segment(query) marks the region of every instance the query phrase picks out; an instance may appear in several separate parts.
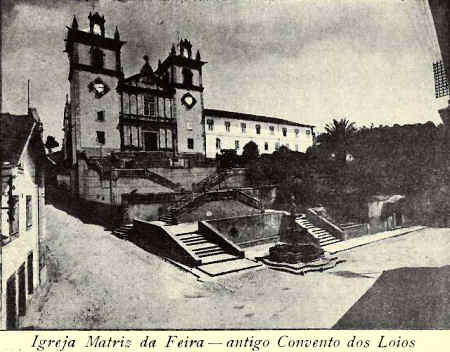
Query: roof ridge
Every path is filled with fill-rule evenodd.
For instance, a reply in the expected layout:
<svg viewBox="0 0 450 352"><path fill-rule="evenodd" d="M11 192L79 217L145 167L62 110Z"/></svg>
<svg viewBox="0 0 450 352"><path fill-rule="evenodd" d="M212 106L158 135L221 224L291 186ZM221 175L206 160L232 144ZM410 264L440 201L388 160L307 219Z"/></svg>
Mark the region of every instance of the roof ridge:
<svg viewBox="0 0 450 352"><path fill-rule="evenodd" d="M220 116L222 117L235 118L239 118L239 115L243 119L255 120L263 122L274 123L283 123L297 126L302 127L307 127L314 128L314 125L304 124L289 120L277 117L264 115L245 113L233 111L216 109L205 108L204 111L206 115L209 112L213 114L215 113L225 115L227 116ZM235 114L237 116L231 116Z"/></svg>

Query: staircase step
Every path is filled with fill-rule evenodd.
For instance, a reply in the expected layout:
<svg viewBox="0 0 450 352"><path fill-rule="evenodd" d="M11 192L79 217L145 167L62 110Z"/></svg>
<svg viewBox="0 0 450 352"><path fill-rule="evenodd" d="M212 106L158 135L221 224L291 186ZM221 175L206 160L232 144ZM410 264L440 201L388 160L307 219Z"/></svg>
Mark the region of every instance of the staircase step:
<svg viewBox="0 0 450 352"><path fill-rule="evenodd" d="M220 248L220 247L213 243L209 242L204 242L206 243L194 244L189 244L189 248L194 251L198 251L198 250L216 248Z"/></svg>
<svg viewBox="0 0 450 352"><path fill-rule="evenodd" d="M218 249L209 251L198 253L195 254L197 255L201 258L213 256L224 254L228 254L222 249L220 248Z"/></svg>
<svg viewBox="0 0 450 352"><path fill-rule="evenodd" d="M226 253L222 254L214 255L210 256L201 258L202 264L209 264L214 263L223 262L231 260L238 259L236 256L228 253Z"/></svg>
<svg viewBox="0 0 450 352"><path fill-rule="evenodd" d="M339 242L341 240L334 238L330 238L332 239L328 239L324 241L320 241L320 245L323 246L333 243Z"/></svg>
<svg viewBox="0 0 450 352"><path fill-rule="evenodd" d="M322 235L326 235L330 233L327 231L309 231L311 232L315 235L318 236Z"/></svg>
<svg viewBox="0 0 450 352"><path fill-rule="evenodd" d="M211 253L217 251L225 251L221 247L215 244L211 243L209 243L209 247L203 248L201 248L193 250L196 254L204 254Z"/></svg>
<svg viewBox="0 0 450 352"><path fill-rule="evenodd" d="M317 238L328 238L332 237L330 238L335 238L334 236L328 233L324 233L322 234L317 236Z"/></svg>
<svg viewBox="0 0 450 352"><path fill-rule="evenodd" d="M222 262L213 263L201 265L202 266L196 267L200 270L211 276L217 276L229 273L236 272L253 268L262 267L262 263L254 262L250 260L242 258L238 258L240 259L229 260Z"/></svg>
<svg viewBox="0 0 450 352"><path fill-rule="evenodd" d="M183 233L177 234L175 235L179 238L189 238L200 237L204 237L204 236L198 233L194 232L190 233Z"/></svg>
<svg viewBox="0 0 450 352"><path fill-rule="evenodd" d="M340 240L335 240L337 241L333 241L325 244L321 244L322 249L323 248L327 248L327 246L335 244L341 242Z"/></svg>
<svg viewBox="0 0 450 352"><path fill-rule="evenodd" d="M198 238L200 239L188 240L182 240L182 242L188 246L193 245L205 243L210 243L209 241L203 238Z"/></svg>

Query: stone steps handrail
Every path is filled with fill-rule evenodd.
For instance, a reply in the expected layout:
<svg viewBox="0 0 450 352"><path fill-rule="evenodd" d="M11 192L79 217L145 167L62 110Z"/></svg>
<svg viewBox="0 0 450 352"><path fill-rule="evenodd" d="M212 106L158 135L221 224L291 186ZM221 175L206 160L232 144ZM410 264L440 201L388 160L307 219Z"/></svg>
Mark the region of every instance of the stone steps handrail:
<svg viewBox="0 0 450 352"><path fill-rule="evenodd" d="M149 169L145 169L115 169L112 171L116 172L118 179L119 177L132 178L144 178L148 179L157 183L173 190L180 190L180 186L177 184L162 176L150 171Z"/></svg>
<svg viewBox="0 0 450 352"><path fill-rule="evenodd" d="M307 211L308 214L314 218L309 219L313 224L319 227L321 227L328 231L334 236L340 239L345 239L345 231L341 228L316 212L313 208L309 208ZM321 224L316 224L317 220Z"/></svg>
<svg viewBox="0 0 450 352"><path fill-rule="evenodd" d="M252 206L256 208L261 208L262 204L260 200L247 194L246 193L239 190L234 190L236 199L244 203L245 204Z"/></svg>
<svg viewBox="0 0 450 352"><path fill-rule="evenodd" d="M189 195L182 198L175 202L175 206L170 207L170 211L173 215L177 216L193 206L198 206L204 203L209 201L222 200L226 200L233 199L238 200L245 204L253 207L258 209L262 209L262 203L256 198L252 197L241 191L236 189L226 190L214 191L198 194L193 193Z"/></svg>

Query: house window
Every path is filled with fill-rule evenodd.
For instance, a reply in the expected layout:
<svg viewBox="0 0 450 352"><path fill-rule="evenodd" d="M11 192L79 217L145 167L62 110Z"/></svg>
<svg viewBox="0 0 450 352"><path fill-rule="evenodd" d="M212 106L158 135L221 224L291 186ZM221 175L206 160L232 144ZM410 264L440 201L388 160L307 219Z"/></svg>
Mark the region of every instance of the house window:
<svg viewBox="0 0 450 352"><path fill-rule="evenodd" d="M272 135L274 134L274 126L270 126L269 128L271 136Z"/></svg>
<svg viewBox="0 0 450 352"><path fill-rule="evenodd" d="M220 138L216 138L216 149L219 150L221 149L221 142Z"/></svg>
<svg viewBox="0 0 450 352"><path fill-rule="evenodd" d="M192 130L192 123L191 122L187 122L187 130Z"/></svg>
<svg viewBox="0 0 450 352"><path fill-rule="evenodd" d="M155 97L151 96L149 96L144 98L144 113L145 115L149 115L153 117L156 115L155 101ZM147 108L148 113L145 113L145 111Z"/></svg>
<svg viewBox="0 0 450 352"><path fill-rule="evenodd" d="M295 129L295 133L296 139L298 137L299 133L299 129Z"/></svg>
<svg viewBox="0 0 450 352"><path fill-rule="evenodd" d="M264 145L264 150L268 151L269 147L268 142L265 142Z"/></svg>
<svg viewBox="0 0 450 352"><path fill-rule="evenodd" d="M194 148L194 140L193 138L189 138L187 139L187 143L188 149L189 149L193 150Z"/></svg>
<svg viewBox="0 0 450 352"><path fill-rule="evenodd" d="M298 144L296 144L295 147L295 151L299 152L297 151L299 151Z"/></svg>
<svg viewBox="0 0 450 352"><path fill-rule="evenodd" d="M230 132L230 122L229 121L225 121L225 128L227 132Z"/></svg>
<svg viewBox="0 0 450 352"><path fill-rule="evenodd" d="M239 148L239 140L235 140L235 149L238 150Z"/></svg>
<svg viewBox="0 0 450 352"><path fill-rule="evenodd" d="M127 114L130 113L130 96L128 94L124 93L123 96L123 113Z"/></svg>
<svg viewBox="0 0 450 352"><path fill-rule="evenodd" d="M31 227L32 225L32 197L31 195L27 195L26 198L26 225L27 229Z"/></svg>
<svg viewBox="0 0 450 352"><path fill-rule="evenodd" d="M167 149L172 150L172 130L168 129L167 128L166 133Z"/></svg>
<svg viewBox="0 0 450 352"><path fill-rule="evenodd" d="M164 129L160 129L159 135L160 139L159 145L159 149L165 149L167 148L166 141L166 130Z"/></svg>
<svg viewBox="0 0 450 352"><path fill-rule="evenodd" d="M144 115L148 116L149 114L150 116L150 97L148 96L144 96L144 109L143 107L144 111Z"/></svg>
<svg viewBox="0 0 450 352"><path fill-rule="evenodd" d="M127 125L124 125L123 128L123 142L124 146L129 146L131 143L131 126Z"/></svg>
<svg viewBox="0 0 450 352"><path fill-rule="evenodd" d="M310 131L308 128L306 131L306 135L310 135Z"/></svg>
<svg viewBox="0 0 450 352"><path fill-rule="evenodd" d="M130 98L130 114L137 114L137 96L135 95L131 95Z"/></svg>
<svg viewBox="0 0 450 352"><path fill-rule="evenodd" d="M97 111L97 120L100 121L104 121L105 119L105 111Z"/></svg>
<svg viewBox="0 0 450 352"><path fill-rule="evenodd" d="M246 124L245 123L241 123L241 129L242 133L244 133L245 135L246 131Z"/></svg>
<svg viewBox="0 0 450 352"><path fill-rule="evenodd" d="M19 233L19 197L17 196L13 196L11 200L12 204L11 205L11 212L9 217L10 229L9 233L10 235L14 235Z"/></svg>
<svg viewBox="0 0 450 352"><path fill-rule="evenodd" d="M283 128L282 131L284 137L288 136L287 135L287 128Z"/></svg>
<svg viewBox="0 0 450 352"><path fill-rule="evenodd" d="M277 141L275 145L275 149L277 152L280 148L280 143L278 142Z"/></svg>
<svg viewBox="0 0 450 352"><path fill-rule="evenodd" d="M100 144L104 145L105 143L105 132L103 131L96 131L97 137L97 142Z"/></svg>
<svg viewBox="0 0 450 352"><path fill-rule="evenodd" d="M130 139L130 144L135 146L138 147L139 141L139 128L136 126L131 126L130 128L131 132Z"/></svg>
<svg viewBox="0 0 450 352"><path fill-rule="evenodd" d="M207 122L208 127L208 131L213 131L214 129L214 120L210 119L208 119Z"/></svg>
<svg viewBox="0 0 450 352"><path fill-rule="evenodd" d="M260 135L259 134L261 133L261 127L258 123L256 126L256 134Z"/></svg>

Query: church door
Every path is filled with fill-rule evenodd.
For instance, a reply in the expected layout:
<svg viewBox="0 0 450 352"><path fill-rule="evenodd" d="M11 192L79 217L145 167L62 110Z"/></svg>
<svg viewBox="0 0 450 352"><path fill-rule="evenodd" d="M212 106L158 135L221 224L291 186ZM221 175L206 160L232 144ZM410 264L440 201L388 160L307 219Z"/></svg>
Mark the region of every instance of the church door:
<svg viewBox="0 0 450 352"><path fill-rule="evenodd" d="M158 137L157 133L153 132L144 132L144 136L145 150L148 151L154 151L158 150Z"/></svg>

